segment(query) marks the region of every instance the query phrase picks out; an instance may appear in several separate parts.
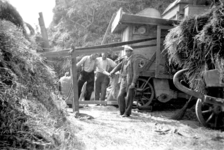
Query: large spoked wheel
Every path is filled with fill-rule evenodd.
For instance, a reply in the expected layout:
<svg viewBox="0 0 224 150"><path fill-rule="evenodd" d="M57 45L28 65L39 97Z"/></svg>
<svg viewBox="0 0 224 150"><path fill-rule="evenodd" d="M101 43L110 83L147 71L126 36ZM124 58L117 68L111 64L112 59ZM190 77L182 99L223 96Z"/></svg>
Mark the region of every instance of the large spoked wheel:
<svg viewBox="0 0 224 150"><path fill-rule="evenodd" d="M210 128L217 129L224 129L224 112L222 106L215 104L211 104L203 102L201 101L203 100L199 99L197 101L195 111L196 109L196 114L197 118L202 125Z"/></svg>
<svg viewBox="0 0 224 150"><path fill-rule="evenodd" d="M149 81L149 80L144 79L140 78L137 81L136 86L135 93L136 91L135 97L135 101L136 101L138 106L142 106L144 107L149 106L152 102L154 98L154 91L153 87Z"/></svg>

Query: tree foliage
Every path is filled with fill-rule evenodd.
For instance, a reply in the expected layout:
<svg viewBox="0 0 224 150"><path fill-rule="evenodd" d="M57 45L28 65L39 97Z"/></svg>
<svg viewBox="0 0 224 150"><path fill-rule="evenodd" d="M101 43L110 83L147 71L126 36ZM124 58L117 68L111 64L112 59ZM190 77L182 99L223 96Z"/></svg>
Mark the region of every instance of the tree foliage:
<svg viewBox="0 0 224 150"><path fill-rule="evenodd" d="M162 12L167 5L174 0L165 0L167 1L161 0L65 0L63 1L56 1L56 6L54 9L54 20L50 28L50 35L52 39L52 44L59 46L63 48L69 47L71 43L78 47L88 46L93 45L99 45L105 32L111 18L114 12L115 13L121 6L125 12L132 13L137 13L145 8L150 7L155 8ZM115 38L108 38L111 40L107 43L112 43Z"/></svg>
<svg viewBox="0 0 224 150"><path fill-rule="evenodd" d="M54 49L62 50L70 47L72 43L76 47L83 47L96 45L100 45L110 21L113 15L118 9L122 7L125 12L134 14L148 7L155 8L162 13L164 10L173 0L56 0L56 5L54 9L54 18L52 23L49 29L49 36L50 42ZM68 71L70 64L67 60L61 58L56 60L58 61L55 63L51 63L58 73L59 77L63 72ZM120 36L109 33L106 37L105 43L112 43L116 42L120 40ZM67 65L60 65L65 64Z"/></svg>

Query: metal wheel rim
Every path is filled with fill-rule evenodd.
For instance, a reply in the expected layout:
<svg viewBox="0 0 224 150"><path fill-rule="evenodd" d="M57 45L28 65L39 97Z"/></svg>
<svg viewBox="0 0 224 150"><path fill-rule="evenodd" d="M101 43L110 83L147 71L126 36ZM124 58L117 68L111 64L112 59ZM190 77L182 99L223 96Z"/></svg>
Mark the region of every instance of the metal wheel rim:
<svg viewBox="0 0 224 150"><path fill-rule="evenodd" d="M214 105L202 102L202 100L200 99L198 99L195 107L196 115L199 122L204 126L215 129L224 129L224 112L222 112L219 114L214 113Z"/></svg>
<svg viewBox="0 0 224 150"><path fill-rule="evenodd" d="M135 99L139 105L139 106L143 106L144 107L148 106L152 103L154 96L154 91L153 87L149 81L148 84L146 79L140 79L142 78L138 79L137 83L136 84L136 89L140 89L139 88L143 90L143 92L144 90L143 95L138 95L141 94L136 91Z"/></svg>

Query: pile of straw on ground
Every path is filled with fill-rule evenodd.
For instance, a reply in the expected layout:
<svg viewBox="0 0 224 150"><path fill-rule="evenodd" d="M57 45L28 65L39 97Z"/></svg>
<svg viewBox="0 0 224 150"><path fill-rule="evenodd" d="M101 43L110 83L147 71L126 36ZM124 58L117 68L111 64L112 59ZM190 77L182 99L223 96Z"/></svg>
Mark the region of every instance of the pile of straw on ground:
<svg viewBox="0 0 224 150"><path fill-rule="evenodd" d="M56 80L55 73L43 61L41 57L37 54L35 49L36 47L34 43L27 39L21 26L16 24L8 19L4 19L0 18L0 149L61 149L59 150L66 149L66 150L73 149L79 149L80 144L76 139L74 133L75 127L67 120L65 110L66 104L57 93ZM2 2L0 0L0 7Z"/></svg>
<svg viewBox="0 0 224 150"><path fill-rule="evenodd" d="M186 74L190 84L193 89L204 90L203 85L202 74L207 70L214 69L218 69L222 72L221 62L224 57L224 13L224 8L223 4L212 8L204 14L190 18L186 18L177 25L172 29L170 31L166 37L165 42L165 48L168 53L170 63L174 63L180 66L179 67L188 69L188 73Z"/></svg>

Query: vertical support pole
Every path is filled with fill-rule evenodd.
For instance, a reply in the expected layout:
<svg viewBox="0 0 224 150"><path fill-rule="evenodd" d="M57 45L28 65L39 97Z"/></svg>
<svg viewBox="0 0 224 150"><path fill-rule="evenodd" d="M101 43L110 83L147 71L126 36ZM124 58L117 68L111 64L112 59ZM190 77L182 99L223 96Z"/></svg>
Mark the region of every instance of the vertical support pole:
<svg viewBox="0 0 224 150"><path fill-rule="evenodd" d="M41 31L42 37L44 40L44 48L47 49L49 48L48 36L44 21L43 15L41 11L39 14L39 18L38 19Z"/></svg>
<svg viewBox="0 0 224 150"><path fill-rule="evenodd" d="M156 62L155 71L155 77L158 78L160 73L160 69L161 57L161 28L158 24L157 26L157 43L156 56L156 60L155 64Z"/></svg>
<svg viewBox="0 0 224 150"><path fill-rule="evenodd" d="M79 113L79 105L78 94L78 90L77 75L76 60L76 52L74 48L72 48L73 50L71 56L72 66L72 70L71 68L72 72L73 86L73 91L74 95L72 105L74 114L75 113Z"/></svg>

